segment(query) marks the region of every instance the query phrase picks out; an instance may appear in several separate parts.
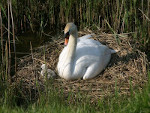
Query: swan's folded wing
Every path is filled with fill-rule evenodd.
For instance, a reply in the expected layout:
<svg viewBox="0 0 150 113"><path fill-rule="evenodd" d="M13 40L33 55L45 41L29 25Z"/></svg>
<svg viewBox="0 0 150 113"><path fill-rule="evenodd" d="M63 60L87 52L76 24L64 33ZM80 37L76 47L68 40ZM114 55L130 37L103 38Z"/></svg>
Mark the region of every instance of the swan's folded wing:
<svg viewBox="0 0 150 113"><path fill-rule="evenodd" d="M92 34L87 34L89 35L85 35L81 37L79 37L80 40L84 39L82 40L87 39L88 39L92 37Z"/></svg>
<svg viewBox="0 0 150 113"><path fill-rule="evenodd" d="M90 37L93 37L94 34L87 34L89 35L85 35L83 36L78 38L78 46L83 45L94 45L92 46L97 45L102 45L100 42L93 39Z"/></svg>
<svg viewBox="0 0 150 113"><path fill-rule="evenodd" d="M100 42L93 39L86 39L84 40L78 40L77 47L88 46L94 46L92 47L97 46L103 45L100 43Z"/></svg>

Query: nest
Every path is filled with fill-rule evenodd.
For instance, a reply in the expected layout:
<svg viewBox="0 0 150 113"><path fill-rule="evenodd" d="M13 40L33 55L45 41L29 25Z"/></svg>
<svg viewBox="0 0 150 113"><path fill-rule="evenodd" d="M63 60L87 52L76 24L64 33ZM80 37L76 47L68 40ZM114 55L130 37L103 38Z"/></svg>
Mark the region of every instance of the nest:
<svg viewBox="0 0 150 113"><path fill-rule="evenodd" d="M68 81L63 79L58 76L54 79L53 79L51 84L53 88L58 90L59 92L63 91L64 96L67 97L70 91L74 94L74 98L77 97L77 96L79 92L84 95L85 95L90 98L92 102L97 100L103 97L106 97L114 95L116 91L117 91L119 95L130 95L131 89L132 88L134 94L134 89L140 88L144 87L143 86L147 81L147 68L146 70L147 63L147 59L145 53L142 52L135 47L137 43L132 40L129 36L128 34L116 34L118 35L111 34L107 34L103 32L99 31L96 31L95 34L94 39L99 41L103 44L104 44L113 49L119 50L119 52L115 54L112 54L112 57L110 62L106 69L104 71L94 78L90 80L84 80L80 79L72 81ZM44 91L45 81L41 76L40 73L40 67L43 63L47 63L49 68L53 70L57 73L56 69L57 61L58 63L58 58L60 53L64 47L63 42L64 44L64 39L56 39L52 41L54 42L50 42L43 46L38 48L31 52L31 55L26 56L20 59L19 60L18 71L15 77L14 78L14 82L20 91L20 87L23 89L22 92L25 98L31 98L31 95L33 95L32 98L37 98L36 94L39 89L37 87L37 81L40 88L40 90ZM94 33L90 30L86 30L78 33L81 36L85 34ZM17 85L20 84L22 85Z"/></svg>

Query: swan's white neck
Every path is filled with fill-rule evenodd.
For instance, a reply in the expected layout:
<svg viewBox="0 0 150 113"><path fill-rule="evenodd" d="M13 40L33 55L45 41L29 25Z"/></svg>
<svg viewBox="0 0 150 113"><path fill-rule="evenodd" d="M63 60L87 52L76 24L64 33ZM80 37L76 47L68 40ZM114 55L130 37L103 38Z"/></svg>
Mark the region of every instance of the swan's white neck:
<svg viewBox="0 0 150 113"><path fill-rule="evenodd" d="M67 47L67 53L66 60L68 67L68 76L71 76L72 75L74 71L74 68L75 64L74 66L75 62L74 63L75 54L76 50L77 40L78 35L76 34L71 34L69 38L69 41Z"/></svg>

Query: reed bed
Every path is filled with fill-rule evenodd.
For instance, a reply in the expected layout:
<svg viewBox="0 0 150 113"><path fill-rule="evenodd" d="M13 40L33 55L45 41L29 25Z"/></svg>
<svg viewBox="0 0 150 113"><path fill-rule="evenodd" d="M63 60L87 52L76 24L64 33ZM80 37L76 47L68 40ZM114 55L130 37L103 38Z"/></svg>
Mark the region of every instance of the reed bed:
<svg viewBox="0 0 150 113"><path fill-rule="evenodd" d="M14 18L15 32L18 33L22 31L25 31L29 29L35 32L37 31L43 33L45 29L49 28L53 29L55 28L62 29L62 25L66 24L68 22L72 21L82 28L86 26L96 26L105 29L110 29L111 26L111 31L114 33L135 32L134 37L135 38L140 42L142 48L144 49L148 49L149 45L148 46L150 34L150 4L149 0L136 0L132 1L126 0L106 0L108 1L102 0L78 0L74 1L70 0L43 0L45 1L37 0L25 0L27 1L12 0L12 10ZM6 28L7 26L7 21L8 19L6 15L8 14L7 11L7 1L3 0L2 0L0 4L2 11L3 24Z"/></svg>
<svg viewBox="0 0 150 113"><path fill-rule="evenodd" d="M133 34L133 38L140 42L140 48L148 53L150 47L149 43L150 31L150 4L149 0L136 0L132 1L124 0L106 0L108 1L102 0L84 0L86 1L80 0L73 1L71 0L43 0L45 1L37 0L28 0L24 1L14 0L10 0L11 5L11 13L12 21L10 27L10 28L14 29L11 31L17 34L28 30L32 30L34 32L38 32L43 35L44 35L47 29L52 30L57 29L61 30L65 27L63 25L70 21L75 23L76 24L81 28L85 27L86 26L91 27L92 25L93 29L97 27L108 30L107 32L109 31L113 33L117 33L136 32ZM5 33L10 29L7 29L9 24L8 23L9 18L8 13L9 9L8 4L6 0L2 0L0 3L1 13L3 21L3 33Z"/></svg>
<svg viewBox="0 0 150 113"><path fill-rule="evenodd" d="M13 50L16 51L15 45L15 41L16 35L26 31L31 30L34 32L38 32L41 36L44 35L48 35L50 31L56 31L57 29L62 30L67 22L73 22L82 29L86 26L93 28L93 30L98 27L98 28L105 29L107 33L114 33L112 34L122 33L135 32L132 34L132 38L139 42L140 46L138 47L143 51L145 51L149 56L150 46L149 42L150 38L150 4L149 0L136 0L132 1L126 0L106 0L108 1L102 0L78 0L74 1L70 0L43 0L45 1L37 0L28 0L24 1L14 0L2 0L0 3L1 15L2 21L1 30L2 34L6 37L6 33L10 34L10 40L8 46L10 46L10 41L14 42L14 46L10 47L15 49ZM5 45L6 39L1 38L1 45ZM4 51L3 49L0 50ZM9 34L8 37L9 40Z"/></svg>

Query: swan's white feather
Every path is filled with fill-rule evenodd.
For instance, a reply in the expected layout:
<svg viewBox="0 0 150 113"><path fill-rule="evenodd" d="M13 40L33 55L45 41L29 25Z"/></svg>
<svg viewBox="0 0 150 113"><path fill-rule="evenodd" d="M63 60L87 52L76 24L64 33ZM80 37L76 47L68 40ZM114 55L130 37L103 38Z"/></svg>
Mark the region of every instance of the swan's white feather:
<svg viewBox="0 0 150 113"><path fill-rule="evenodd" d="M85 35L81 37L79 37L79 39L83 40L81 39L86 39L91 38L93 34L87 34L89 35Z"/></svg>
<svg viewBox="0 0 150 113"><path fill-rule="evenodd" d="M102 71L106 67L109 62L111 57L111 53L116 51L114 50L112 50L107 47L108 46L103 45L99 42L92 39L85 38L81 40L78 40L76 48L75 59L75 64L74 69L75 67L73 74L70 79L76 79L84 77L82 78L85 79L89 79L94 77ZM65 78L65 76L63 76L63 72L66 72L64 63L65 63L64 59L67 51L67 46L66 46L61 53L59 58L58 67L57 67L61 77Z"/></svg>
<svg viewBox="0 0 150 113"><path fill-rule="evenodd" d="M108 64L111 58L111 54L117 52L117 51L110 49L107 46L103 45L98 41L91 39L90 40L91 35L86 35L79 38L77 38L77 42L76 49L74 53L73 60L71 60L71 61L66 58L68 58L67 55L69 54L68 50L70 49L68 45L63 49L59 57L59 59L57 67L58 72L59 76L65 79L71 80L81 78L86 79L90 79L94 77L104 70ZM70 69L74 70L73 71L70 76L68 73L70 73Z"/></svg>

